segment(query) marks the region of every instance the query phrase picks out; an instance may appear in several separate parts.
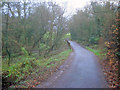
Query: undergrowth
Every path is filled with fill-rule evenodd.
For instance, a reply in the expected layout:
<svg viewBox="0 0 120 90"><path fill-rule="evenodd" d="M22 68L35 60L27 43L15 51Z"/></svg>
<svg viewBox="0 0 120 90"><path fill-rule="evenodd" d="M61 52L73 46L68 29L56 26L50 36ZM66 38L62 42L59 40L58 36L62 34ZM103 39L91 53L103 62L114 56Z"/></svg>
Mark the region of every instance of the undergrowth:
<svg viewBox="0 0 120 90"><path fill-rule="evenodd" d="M66 50L56 55L52 56L49 58L39 58L37 59L32 56L24 55L25 56L20 56L16 58L14 58L14 61L16 61L16 62L12 62L10 66L9 67L7 63L6 63L8 60L8 58L4 58L2 61L2 76L4 79L5 80L8 82L10 81L12 83L12 87L15 87L13 86L23 84L30 81L28 80L27 82L26 79L27 78L31 75L36 75L34 74L39 75L35 77L38 77L40 75L44 76L40 78L44 78L45 74L50 74L47 72L50 72L50 70L55 68L60 65L65 61L63 60L66 60L69 55L69 54L71 51L70 49ZM28 87L27 84L26 87ZM3 83L4 85L4 80Z"/></svg>

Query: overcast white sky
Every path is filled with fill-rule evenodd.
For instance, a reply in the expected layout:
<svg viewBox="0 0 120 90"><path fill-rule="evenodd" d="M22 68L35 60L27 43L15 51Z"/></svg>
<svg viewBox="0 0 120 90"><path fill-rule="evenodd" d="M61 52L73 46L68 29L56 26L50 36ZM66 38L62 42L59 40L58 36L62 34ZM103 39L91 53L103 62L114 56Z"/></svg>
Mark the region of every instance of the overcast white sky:
<svg viewBox="0 0 120 90"><path fill-rule="evenodd" d="M76 9L81 9L86 6L86 5L90 3L91 0L52 0L55 1L61 5L66 8L67 12L66 16L67 15L70 13L71 14L75 13Z"/></svg>
<svg viewBox="0 0 120 90"><path fill-rule="evenodd" d="M65 7L66 11L67 11L65 15L66 16L71 15L69 14L74 14L76 10L77 9L81 9L85 6L90 3L91 0L40 0L42 1L48 1L46 2L50 1L54 1L58 4L60 4L60 6ZM92 0L92 1L93 1L94 0ZM39 0L38 0L38 1L39 1Z"/></svg>

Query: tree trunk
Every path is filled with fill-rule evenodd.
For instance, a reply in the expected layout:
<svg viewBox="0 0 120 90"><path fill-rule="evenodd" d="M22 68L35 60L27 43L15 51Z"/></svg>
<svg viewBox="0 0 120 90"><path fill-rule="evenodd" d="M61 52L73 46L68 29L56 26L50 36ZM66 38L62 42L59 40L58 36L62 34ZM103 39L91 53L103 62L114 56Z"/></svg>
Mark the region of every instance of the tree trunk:
<svg viewBox="0 0 120 90"><path fill-rule="evenodd" d="M6 24L6 51L8 55L9 59L8 64L10 67L10 62L11 56L10 51L8 49L8 28L9 22L8 24L9 14L9 2L7 3L8 7L7 15Z"/></svg>

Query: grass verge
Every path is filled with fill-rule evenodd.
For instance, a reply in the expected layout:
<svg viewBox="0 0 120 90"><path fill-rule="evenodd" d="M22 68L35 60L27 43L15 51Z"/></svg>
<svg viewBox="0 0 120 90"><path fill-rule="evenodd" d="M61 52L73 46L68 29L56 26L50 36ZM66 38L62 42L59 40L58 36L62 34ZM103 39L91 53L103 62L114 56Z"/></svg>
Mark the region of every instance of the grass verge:
<svg viewBox="0 0 120 90"><path fill-rule="evenodd" d="M5 84L4 81L9 83L6 84L9 84L8 86L12 85L11 86L12 88L16 88L17 87L22 88L26 88L30 87L28 88L34 87L39 84L46 79L54 72L56 72L60 65L62 65L66 59L67 59L69 55L72 50L68 49L69 50L66 50L56 55L52 56L49 58L41 58L37 59L33 57L25 56L19 56L13 60L17 62L12 62L10 66L8 66L6 62L7 62L8 59L7 58L3 60L2 65L3 65L2 68L3 73L2 74L3 79L3 84Z"/></svg>
<svg viewBox="0 0 120 90"><path fill-rule="evenodd" d="M88 47L85 48L92 52L96 55L102 60L106 58L106 49L105 48L101 50L102 49L95 49Z"/></svg>

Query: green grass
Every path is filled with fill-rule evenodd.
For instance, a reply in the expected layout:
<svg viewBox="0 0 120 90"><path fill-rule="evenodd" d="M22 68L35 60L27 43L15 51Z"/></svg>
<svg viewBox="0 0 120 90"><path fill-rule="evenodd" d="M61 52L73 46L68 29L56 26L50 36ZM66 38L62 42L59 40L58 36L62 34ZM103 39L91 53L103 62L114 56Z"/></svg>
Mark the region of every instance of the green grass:
<svg viewBox="0 0 120 90"><path fill-rule="evenodd" d="M14 63L13 61L9 67L7 63L8 62L8 58L3 59L2 61L2 65L3 77L8 78L16 83L20 82L20 81L25 79L28 76L36 73L40 73L37 75L41 74L42 75L46 72L43 70L49 70L51 68L55 68L55 67L60 65L67 59L69 55L72 50L68 49L69 50L66 50L56 55L52 56L49 58L42 58L36 59L35 57L31 56L32 57L28 56L20 56L16 58L14 58Z"/></svg>
<svg viewBox="0 0 120 90"><path fill-rule="evenodd" d="M95 55L100 56L101 54L100 55L101 50L98 49L98 50L93 49L88 47L86 47L89 51L93 52Z"/></svg>
<svg viewBox="0 0 120 90"><path fill-rule="evenodd" d="M105 47L102 51L99 49L95 49L88 47L85 48L92 52L96 55L100 57L101 58L105 57L106 55L106 51Z"/></svg>
<svg viewBox="0 0 120 90"><path fill-rule="evenodd" d="M45 67L50 68L51 66L55 66L56 64L54 63L60 62L58 63L63 62L61 61L67 59L68 56L71 51L72 50L67 50L65 51L64 51L56 55L49 57L51 58L46 58L44 59L43 57L43 60L38 60L37 59L36 64L37 62L40 67Z"/></svg>

